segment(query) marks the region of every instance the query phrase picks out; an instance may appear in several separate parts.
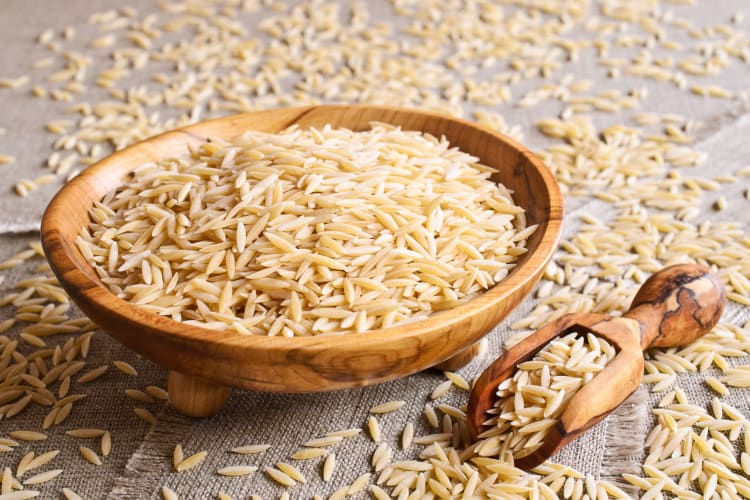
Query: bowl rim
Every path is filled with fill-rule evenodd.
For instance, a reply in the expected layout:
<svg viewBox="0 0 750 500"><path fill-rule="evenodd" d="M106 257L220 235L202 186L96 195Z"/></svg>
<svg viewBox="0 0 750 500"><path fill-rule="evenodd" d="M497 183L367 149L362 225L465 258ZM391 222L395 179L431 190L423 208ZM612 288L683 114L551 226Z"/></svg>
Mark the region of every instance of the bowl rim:
<svg viewBox="0 0 750 500"><path fill-rule="evenodd" d="M83 297L105 310L113 317L153 329L155 334L199 343L206 346L245 348L252 347L269 351L290 349L290 341L295 350L319 351L327 349L333 344L356 345L359 350L380 345L391 340L418 337L436 329L449 328L457 322L466 320L474 310L483 310L519 290L531 275L539 275L553 256L562 232L563 210L562 197L559 186L549 168L524 146L508 136L467 120L436 112L401 107L368 105L312 105L306 106L270 109L230 115L200 122L161 133L117 151L90 166L59 190L47 206L41 222L42 244L51 267L72 298ZM447 120L476 130L508 145L534 167L543 180L550 206L545 218L546 226L536 247L499 283L475 297L455 307L434 313L426 318L356 334L317 335L298 337L247 335L183 323L148 311L118 297L100 282L93 268L84 269L69 255L71 251L80 254L74 242L62 236L56 224L66 218L67 203L81 188L85 190L88 182L122 159L139 152L150 144L178 139L203 140L211 137L200 130L208 125L234 120L250 115L272 112L293 112L298 119L318 109L348 111L378 110L418 115L426 119ZM107 325L99 325L104 331Z"/></svg>

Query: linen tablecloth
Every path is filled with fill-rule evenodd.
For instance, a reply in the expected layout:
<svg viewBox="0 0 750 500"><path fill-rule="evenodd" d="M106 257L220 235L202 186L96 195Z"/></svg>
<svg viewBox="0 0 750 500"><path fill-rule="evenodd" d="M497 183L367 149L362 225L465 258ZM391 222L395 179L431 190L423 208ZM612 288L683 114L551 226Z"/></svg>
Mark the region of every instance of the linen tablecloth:
<svg viewBox="0 0 750 500"><path fill-rule="evenodd" d="M93 138L84 147L61 142L87 124L83 115L70 108L87 102L105 135L109 133L96 104L127 101L128 88L137 102L139 86L151 93L184 85L183 97L201 93L190 72L214 72L219 80L230 71L220 63L223 56L248 59L246 77L256 79L276 71L279 38L295 33L307 39L277 83L228 94L201 95L198 111L176 99L143 105L151 117L134 116L134 123L151 123L142 129L114 124L125 143L164 125L168 118L185 114L184 122L246 110L310 102L365 102L429 108L474 119L513 135L546 158L556 172L554 150L567 140L542 133L538 121L562 116L563 123L588 115L598 132L617 123L643 129L644 136L664 134L662 127L673 123L693 139L684 145L706 156L703 161L678 171L712 180L695 205L699 212L688 224L726 221L740 223L736 244L748 255L750 177L736 174L750 163L750 117L747 107L750 78L747 22L740 13L749 6L741 0L705 2L610 1L406 2L328 3L153 1L3 0L0 6L0 74L5 88L0 88L0 154L11 156L0 167L0 261L16 255L38 239L38 227L46 204L82 159L100 157L112 149L107 141L92 152ZM260 471L240 479L217 476L217 468L248 463L264 467L286 460L305 441L332 431L363 427L371 407L390 400L406 400L404 408L381 418L384 439L392 443L396 459L415 458L421 446L402 451L397 443L406 422L416 422L418 435L432 432L421 414L434 388L446 377L430 370L386 384L331 393L291 395L234 391L224 411L203 420L184 417L163 401L141 402L126 396L125 390L165 386L166 371L129 351L101 331L95 331L84 369L74 376L70 394L86 394L63 422L46 430L47 440L23 443L0 455L0 467L14 470L24 453L62 450L44 469L64 469L57 479L37 486L44 498L58 498L64 486L87 498L159 498L161 486L168 486L184 498L215 498L220 490L237 497L278 498L284 490ZM641 474L645 438L654 422L651 409L663 395L644 386L618 411L561 452L554 461L625 486L622 473ZM559 177L567 194L564 241L572 241L585 224L580 215L596 215L610 230L623 204L607 196L654 180L634 163L632 176L618 188L605 168L592 166L590 179L605 179L598 188L586 188L577 177ZM338 465L330 483L320 480L321 459L296 462L308 481L289 490L291 498L326 496L371 469L370 461L375 445L364 432L335 446ZM510 327L532 312L544 300L533 294L488 335L489 351L458 372L469 381L499 353L504 340L520 332ZM82 459L78 446L99 450L97 438L75 439L64 431L91 427L109 430L113 440L112 453L96 466ZM0 439L17 429L40 430L49 408L32 402L22 413L0 420ZM1 272L0 295L14 293L16 282L43 274L41 258L35 257ZM220 20L233 42L227 53L200 52L200 26ZM699 373L680 374L676 382L696 405L708 405L713 395ZM208 456L197 468L177 474L172 464L172 451L179 442L187 455L206 449ZM81 373L120 360L134 366L137 377L110 367L102 378L87 384L74 383ZM680 61L717 53L716 70L698 76ZM216 59L217 66L178 65L164 56L170 49L184 47L184 58ZM136 50L120 74L101 75L113 66L111 54L119 46ZM43 184L61 162L71 162L67 171L21 197L14 186L26 179ZM748 319L748 308L731 300L723 321L740 328ZM725 399L747 415L750 411L746 390L733 388ZM329 21L270 23L271 18L295 18L294 5L306 5L306 15ZM272 445L264 454L245 456L228 453L231 448L253 443ZM438 402L458 406L467 403L467 392L454 387ZM320 64L320 81L301 80L295 67ZM347 53L351 73L373 73L350 78L357 88L347 88L339 53ZM326 36L330 18L350 30L347 37ZM477 30L495 21L496 31L485 29L486 38L460 37L461 30ZM657 67L680 77L665 81L657 70L643 75L631 67ZM87 66L76 86L76 77L55 74L78 64ZM420 30L435 23L443 28L440 37L419 36ZM157 419L152 425L134 414L134 408L147 408ZM667 167L682 160L676 157L655 159L666 167L655 176L664 180ZM65 344L70 334L43 338L49 347ZM736 272L748 280L748 262L737 256ZM21 321L3 334L16 341L25 323ZM18 310L11 304L0 309L0 320L12 317ZM649 117L638 112L668 117L659 125L648 125ZM41 348L20 341L18 349L27 354ZM718 47L730 40L737 54ZM139 61L138 49L155 55ZM732 359L733 364L747 364L747 357ZM605 66L603 59L627 62ZM243 54L237 39L247 39ZM603 161L584 157L579 162Z"/></svg>

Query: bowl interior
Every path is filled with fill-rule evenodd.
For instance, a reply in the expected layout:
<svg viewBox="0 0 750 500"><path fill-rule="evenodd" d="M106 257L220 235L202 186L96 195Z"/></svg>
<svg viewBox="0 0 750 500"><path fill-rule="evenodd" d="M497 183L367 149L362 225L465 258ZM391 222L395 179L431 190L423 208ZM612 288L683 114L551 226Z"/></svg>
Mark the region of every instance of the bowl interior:
<svg viewBox="0 0 750 500"><path fill-rule="evenodd" d="M243 387L268 390L302 391L341 388L375 382L414 372L443 361L479 339L500 320L525 296L541 275L556 246L560 234L562 214L561 197L555 181L545 166L522 146L508 138L465 121L431 113L377 106L316 106L249 113L204 122L157 136L114 154L83 172L60 191L47 208L42 224L42 239L49 262L68 293L85 313L123 343L168 368ZM285 338L241 335L185 325L143 310L116 297L102 285L93 269L76 247L75 240L83 226L89 223L88 211L94 203L121 184L129 172L142 164L185 154L187 146L215 138L228 139L249 129L275 133L295 124L305 127L326 125L363 131L375 120L447 138L453 146L479 157L483 163L497 169L492 178L513 190L515 202L526 210L527 223L540 226L527 242L527 251L506 279L477 298L455 308L409 324L356 335L330 337ZM310 369L314 377L304 375Z"/></svg>

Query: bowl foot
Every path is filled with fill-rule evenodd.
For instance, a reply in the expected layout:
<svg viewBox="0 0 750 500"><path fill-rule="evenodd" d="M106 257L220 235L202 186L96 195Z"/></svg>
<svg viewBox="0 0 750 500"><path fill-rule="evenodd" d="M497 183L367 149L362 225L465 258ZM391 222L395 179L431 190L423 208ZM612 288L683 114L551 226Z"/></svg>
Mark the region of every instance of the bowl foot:
<svg viewBox="0 0 750 500"><path fill-rule="evenodd" d="M452 357L434 366L433 368L442 371L454 371L459 369L470 363L475 358L482 355L487 349L487 340L483 338L461 351Z"/></svg>
<svg viewBox="0 0 750 500"><path fill-rule="evenodd" d="M175 371L169 371L167 383L167 389L172 405L183 414L193 417L207 417L219 412L224 406L230 394L230 389L226 386L214 383Z"/></svg>

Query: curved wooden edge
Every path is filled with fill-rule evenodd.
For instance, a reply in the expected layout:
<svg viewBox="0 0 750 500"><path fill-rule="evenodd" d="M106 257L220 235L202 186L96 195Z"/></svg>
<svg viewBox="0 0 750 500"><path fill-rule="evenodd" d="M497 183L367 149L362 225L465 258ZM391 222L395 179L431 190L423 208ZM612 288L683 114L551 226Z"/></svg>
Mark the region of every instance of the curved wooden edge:
<svg viewBox="0 0 750 500"><path fill-rule="evenodd" d="M487 351L487 342L486 338L483 338L472 344L467 348L459 352L448 359L432 367L441 371L455 371L467 365Z"/></svg>
<svg viewBox="0 0 750 500"><path fill-rule="evenodd" d="M208 378L218 382L256 390L299 392L331 390L384 381L414 373L449 358L466 345L477 341L499 321L526 295L541 276L559 241L562 227L562 196L552 174L540 160L512 139L470 122L434 113L376 106L311 106L250 113L212 120L162 134L118 152L88 168L61 190L49 204L42 220L42 243L50 264L63 286L87 315L102 326L114 321L123 325L123 331L141 331L137 337L120 331L107 330L126 345L172 370ZM187 325L145 311L118 298L101 285L95 273L72 243L85 222L91 202L117 186L136 161L142 163L160 159L153 151L156 144L195 144L211 137L232 137L247 123L256 124L261 117L264 127L253 126L255 130L276 131L295 123L305 126L316 123L316 113L339 113L338 123L354 118L363 127L376 120L400 124L405 129L430 122L459 147L469 131L482 139L477 156L489 148L492 141L500 141L517 150L541 180L541 192L528 192L526 209L541 226L532 237L536 250L521 257L512 272L501 283L480 296L445 313L438 313L424 320L356 335L332 337L322 336L290 339L277 337L245 336ZM240 350L244 358L262 360L266 368L277 363L306 363L312 371L302 371L294 379L231 370ZM217 369L207 372L204 367L195 367L179 354L165 357L163 351L178 344L206 356L213 356ZM386 369L363 373L361 362L380 350L392 358L378 360ZM412 358L399 359L399 352L417 350L428 345L435 351L431 360L420 359L417 352ZM329 359L344 356L352 358L352 367L330 371ZM447 342L445 336L456 330L473 332L463 337L461 346ZM513 175L528 176L532 173L520 167L520 158L512 169ZM539 208L532 200L548 204L548 217L539 217ZM310 376L321 376L327 384L310 380ZM287 376L297 375L280 369ZM502 304L512 298L514 304ZM456 141L449 135L456 134Z"/></svg>

